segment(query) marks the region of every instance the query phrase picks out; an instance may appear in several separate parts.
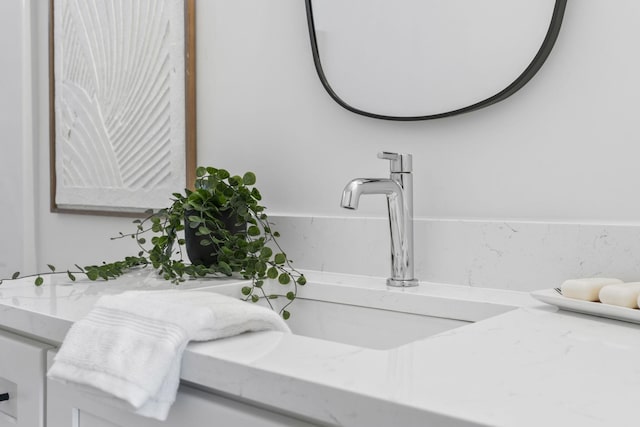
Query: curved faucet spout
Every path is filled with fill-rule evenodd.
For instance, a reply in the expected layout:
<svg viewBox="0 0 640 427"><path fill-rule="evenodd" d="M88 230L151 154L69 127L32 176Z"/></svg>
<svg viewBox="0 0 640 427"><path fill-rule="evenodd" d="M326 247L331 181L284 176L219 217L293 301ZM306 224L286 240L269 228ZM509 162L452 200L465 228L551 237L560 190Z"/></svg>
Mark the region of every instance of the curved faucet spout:
<svg viewBox="0 0 640 427"><path fill-rule="evenodd" d="M344 188L341 201L341 207L354 210L358 208L360 196L364 194L384 194L388 196L393 196L401 198L399 201L402 205L402 189L398 183L390 179L366 178L357 178L349 182Z"/></svg>
<svg viewBox="0 0 640 427"><path fill-rule="evenodd" d="M384 152L379 154L379 158L391 160L391 179L379 178L359 178L351 180L345 187L342 194L341 207L353 210L358 208L360 197L365 194L382 194L386 195L388 207L391 244L391 276L387 281L388 286L418 286L418 280L414 278L413 257L413 211L412 194L411 155Z"/></svg>

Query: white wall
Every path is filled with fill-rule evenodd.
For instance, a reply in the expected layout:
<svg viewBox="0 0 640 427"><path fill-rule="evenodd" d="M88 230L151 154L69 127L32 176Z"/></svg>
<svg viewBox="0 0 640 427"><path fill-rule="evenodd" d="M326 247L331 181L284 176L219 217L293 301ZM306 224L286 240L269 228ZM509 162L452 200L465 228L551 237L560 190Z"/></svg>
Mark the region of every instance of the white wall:
<svg viewBox="0 0 640 427"><path fill-rule="evenodd" d="M0 277L5 277L23 268L22 251L23 246L22 237L23 228L22 217L23 202L22 197L22 129L21 125L22 101L21 78L22 72L21 37L22 33L21 2L17 0L0 2L0 71L0 220Z"/></svg>
<svg viewBox="0 0 640 427"><path fill-rule="evenodd" d="M348 179L362 175L385 176L388 165L376 159L376 150L387 149L413 153L416 185L415 212L418 217L449 218L513 218L579 221L635 221L640 218L640 201L637 197L636 167L639 149L635 107L640 96L640 58L632 53L637 50L640 29L635 23L640 14L638 2L627 0L616 2L616 7L598 0L582 0L568 4L564 25L557 44L544 67L525 88L506 101L481 111L453 118L413 123L393 123L357 116L337 106L323 90L313 68L301 0L264 1L199 1L199 131L201 160L220 161L239 169L255 169L264 184L272 211L287 213L323 215L346 215L336 206L340 191ZM360 213L382 215L384 203L376 202Z"/></svg>
<svg viewBox="0 0 640 427"><path fill-rule="evenodd" d="M636 116L640 97L640 56L635 55L640 34L640 4L634 0L619 0L616 5L596 0L569 2L561 35L545 66L527 86L506 101L471 114L433 121L409 123L389 122L359 116L342 109L326 94L314 71L305 18L304 2L297 0L198 0L197 5L198 148L199 164L222 166L234 172L255 171L270 214L282 217L282 226L288 228L287 217L318 218L385 217L385 202L379 197L363 198L360 211L353 213L339 209L338 202L344 183L357 176L386 176L389 166L375 157L379 150L394 150L413 153L415 174L415 213L417 218L497 220L603 224L622 223L636 227L640 218L640 200L637 196L637 161L640 149ZM48 174L43 172L39 178L38 243L41 263L89 263L121 256L129 242L109 242L108 237L129 228L129 220L48 213ZM38 33L39 123L38 160L41 170L48 171L46 32ZM356 255L345 246L349 241L323 241L323 230L311 229L311 235L288 237L289 255L309 251L311 247L333 245L344 260ZM38 29L46 28L46 4L38 2ZM375 260L388 258L383 236L375 249ZM546 265L531 265L557 271L564 255ZM584 260L580 253L594 248L573 247L573 256ZM429 265L427 252L417 254L424 266ZM430 240L432 246L444 248L447 241ZM325 265L313 255L307 265ZM603 273L596 265L583 272ZM481 264L481 270L504 267ZM488 279L475 285L496 285Z"/></svg>

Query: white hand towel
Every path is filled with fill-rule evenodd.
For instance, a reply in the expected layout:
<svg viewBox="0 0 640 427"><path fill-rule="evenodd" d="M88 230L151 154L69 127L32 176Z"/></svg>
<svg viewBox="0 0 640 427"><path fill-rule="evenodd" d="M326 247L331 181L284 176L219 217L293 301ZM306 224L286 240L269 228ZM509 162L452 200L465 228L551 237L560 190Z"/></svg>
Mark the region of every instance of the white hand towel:
<svg viewBox="0 0 640 427"><path fill-rule="evenodd" d="M118 295L101 297L89 314L71 327L48 372L50 378L98 390L130 405L137 414L165 421L176 395L180 377L180 365L183 351L190 340L202 341L228 337L250 331L273 330L290 333L290 330L278 314L267 308L211 292L171 290L167 291L129 291Z"/></svg>

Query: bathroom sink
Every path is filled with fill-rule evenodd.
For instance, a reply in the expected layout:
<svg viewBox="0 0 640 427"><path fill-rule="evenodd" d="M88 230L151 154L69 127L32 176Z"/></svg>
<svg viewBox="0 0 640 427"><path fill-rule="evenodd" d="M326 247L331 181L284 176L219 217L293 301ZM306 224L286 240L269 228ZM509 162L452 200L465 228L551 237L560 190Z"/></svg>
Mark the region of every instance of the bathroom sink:
<svg viewBox="0 0 640 427"><path fill-rule="evenodd" d="M374 349L387 349L392 348L468 324L469 321L436 317L431 316L330 302L298 298L290 309L292 314L287 323L295 334Z"/></svg>
<svg viewBox="0 0 640 427"><path fill-rule="evenodd" d="M388 288L384 279L323 273L317 278L307 276L308 284L298 289L298 296L288 309L292 316L286 321L294 334L367 348L384 350L396 347L446 331L507 312L529 302L529 296L516 292L429 283L422 283L418 286L409 288ZM288 301L282 297L271 301L276 310ZM283 292L275 286L267 292Z"/></svg>

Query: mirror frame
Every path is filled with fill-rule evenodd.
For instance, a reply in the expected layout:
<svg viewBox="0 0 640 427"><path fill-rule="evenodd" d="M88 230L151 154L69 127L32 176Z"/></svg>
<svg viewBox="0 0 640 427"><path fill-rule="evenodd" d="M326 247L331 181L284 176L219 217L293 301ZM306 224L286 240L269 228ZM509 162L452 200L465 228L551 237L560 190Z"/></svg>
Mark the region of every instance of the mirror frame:
<svg viewBox="0 0 640 427"><path fill-rule="evenodd" d="M341 99L335 92L329 83L324 73L319 55L313 12L312 0L305 0L307 21L313 57L314 62L317 73L325 89L334 100L342 107L357 114L378 119L400 121L409 121L428 120L449 117L478 110L487 107L503 100L514 94L533 78L545 62L554 46L560 31L566 7L567 0L556 0L550 24L542 44L532 61L522 73L510 84L499 92L485 99L465 107L432 115L416 116L391 116L367 112L351 106Z"/></svg>

